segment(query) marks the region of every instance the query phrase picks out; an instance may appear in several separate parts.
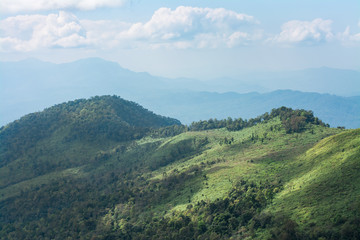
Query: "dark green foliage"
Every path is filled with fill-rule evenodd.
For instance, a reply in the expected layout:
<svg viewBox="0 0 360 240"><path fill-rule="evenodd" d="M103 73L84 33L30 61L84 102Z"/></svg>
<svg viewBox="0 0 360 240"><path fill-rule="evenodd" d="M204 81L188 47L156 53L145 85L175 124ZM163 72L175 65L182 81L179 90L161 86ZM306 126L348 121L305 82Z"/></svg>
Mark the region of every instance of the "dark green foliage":
<svg viewBox="0 0 360 240"><path fill-rule="evenodd" d="M282 107L277 109L273 109L271 113L270 112L270 117L279 116L285 129L286 133L300 132L304 130L307 124L321 125L323 126L327 125L320 120L316 117L315 118L312 111L307 111L302 109L300 110L294 110L290 108Z"/></svg>
<svg viewBox="0 0 360 240"><path fill-rule="evenodd" d="M285 216L276 216L274 220L273 221L273 225L275 225L271 233L272 235L271 239L276 240L293 240L304 239L306 238L299 233L299 232L297 223L289 218Z"/></svg>
<svg viewBox="0 0 360 240"><path fill-rule="evenodd" d="M93 180L75 179L69 179L52 183L30 192L24 193L20 198L10 199L1 203L0 208L1 214L0 221L2 226L2 230L0 236L8 236L8 239L62 239L69 237L72 239L89 239L96 228L98 219L103 215L106 208L111 207L118 202L127 201L134 194L129 188L126 183L119 185L113 180L116 176L110 174L103 176L94 176ZM110 195L105 192L113 192Z"/></svg>
<svg viewBox="0 0 360 240"><path fill-rule="evenodd" d="M228 130L233 131L237 131L242 129L246 127L250 127L259 122L258 119L251 119L248 121L241 118L235 119L230 118L222 120L212 119L207 120L209 121L204 121L194 122L189 126L189 130L194 131L200 131L213 129L217 129L226 127Z"/></svg>
<svg viewBox="0 0 360 240"><path fill-rule="evenodd" d="M152 129L152 130L149 135L152 137L156 138L157 137L170 137L175 136L184 132L188 130L187 127L188 126L180 125L170 125L172 126L163 127L156 129Z"/></svg>
<svg viewBox="0 0 360 240"><path fill-rule="evenodd" d="M17 158L30 148L35 146L35 143L52 135L57 131L64 132L63 139L66 143L76 140L97 141L104 139L118 141L124 141L138 139L150 132L152 128L156 128L174 125L181 125L178 120L160 116L153 113L133 102L127 101L116 96L104 96L100 97L94 97L88 100L82 99L60 104L40 112L27 115L16 121L0 129L0 167Z"/></svg>
<svg viewBox="0 0 360 240"><path fill-rule="evenodd" d="M25 193L18 197L9 199L0 203L0 239L5 236L9 239L63 239L67 238L76 239L89 239L97 235L97 239L108 239L112 237L123 239L136 234L144 228L132 224L137 221L143 221L137 217L153 203L163 201L173 191L178 191L183 188L186 181L197 176L201 173L201 169L195 166L182 173L175 173L160 180L148 182L141 176L141 171L135 171L136 165L126 166L114 169L105 173L101 172L91 175L86 178L70 178L57 181ZM106 226L102 224L100 220L107 210L115 206L117 204L132 204L131 213L125 218L132 218L132 223L114 232Z"/></svg>
<svg viewBox="0 0 360 240"><path fill-rule="evenodd" d="M289 133L296 132L300 132L304 130L307 124L311 123L312 124L326 126L323 122L313 115L313 111L299 110L294 110L290 108L280 107L272 110L270 114L266 113L255 118L252 118L248 120L243 120L242 118L234 119L230 118L222 120L212 119L205 121L193 122L189 127L190 130L195 131L209 130L211 129L226 128L230 131L238 131L244 128L251 127L262 122L265 122L276 117L280 117L281 120L286 132Z"/></svg>
<svg viewBox="0 0 360 240"><path fill-rule="evenodd" d="M176 213L171 216L163 218L152 217L146 220L138 219L127 222L127 230L122 229L116 230L110 230L97 239L106 239L106 236L111 235L116 236L120 239L217 239L227 239L231 236L236 234L240 228L244 227L249 230L245 234L251 235L256 229L268 227L272 222L272 216L258 213L273 199L275 185L271 185L267 183L260 186L252 183L241 181L229 194L226 198L217 200L213 202L200 201L195 206L189 205L186 213Z"/></svg>
<svg viewBox="0 0 360 240"><path fill-rule="evenodd" d="M305 239L316 240L320 239L337 240L355 240L360 239L360 218L356 217L349 219L345 222L337 224L341 224L340 231L336 230L333 226L329 225L326 229L317 228L316 226L313 226L312 230L308 232L301 230L299 226L296 222L285 215L279 215L272 218L270 226L271 230L271 240L296 240Z"/></svg>

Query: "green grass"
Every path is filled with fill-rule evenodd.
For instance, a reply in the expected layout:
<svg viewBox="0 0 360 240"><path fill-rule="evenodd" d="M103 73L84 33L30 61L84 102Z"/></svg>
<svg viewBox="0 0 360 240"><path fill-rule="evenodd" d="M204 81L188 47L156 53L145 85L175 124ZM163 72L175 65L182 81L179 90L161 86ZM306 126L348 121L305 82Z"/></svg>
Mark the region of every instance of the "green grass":
<svg viewBox="0 0 360 240"><path fill-rule="evenodd" d="M326 225L335 225L340 218L345 221L351 217L352 213L359 212L360 208L359 200L360 192L360 130L357 129L326 138L310 149L296 158L296 160L290 165L298 168L298 173L294 175L286 184L283 191L278 194L270 210L276 213L281 212L289 213L293 219L297 221L302 227L306 228L318 226L323 227Z"/></svg>
<svg viewBox="0 0 360 240"><path fill-rule="evenodd" d="M165 203L160 203L156 209L165 209L170 212L175 211L181 211L185 210L188 204L195 204L200 201L213 201L217 199L225 197L234 186L235 183L242 179L258 182L265 181L280 181L284 182L288 181L295 175L302 171L302 168L293 169L297 162L297 157L310 148L321 139L333 134L340 132L338 129L331 129L318 126L313 126L305 132L293 134L285 134L284 130L276 131L271 131L268 129L280 126L280 122L277 118L275 120L236 132L230 132L225 129L210 130L201 132L187 132L169 139L159 146L158 150L162 150L167 146L189 139L202 139L206 137L209 141L203 149L192 155L176 161L153 172L151 179L163 179L164 173L171 174L174 170L181 172L195 165L201 166L206 177L196 179L198 186L196 191L189 195L190 189L186 188L180 193L173 194ZM233 139L232 144L224 144L224 138ZM251 136L258 136L258 138L251 140ZM189 187L196 183L190 183Z"/></svg>

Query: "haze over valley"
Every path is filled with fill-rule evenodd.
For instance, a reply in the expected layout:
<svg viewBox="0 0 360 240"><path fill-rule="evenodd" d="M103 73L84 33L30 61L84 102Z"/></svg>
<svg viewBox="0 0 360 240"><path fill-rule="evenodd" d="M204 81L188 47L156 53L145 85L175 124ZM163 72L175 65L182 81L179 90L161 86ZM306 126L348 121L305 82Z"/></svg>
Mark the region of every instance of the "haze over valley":
<svg viewBox="0 0 360 240"><path fill-rule="evenodd" d="M292 108L311 109L322 119L329 123L332 127L343 126L350 128L356 128L360 126L360 71L333 69L328 68L310 69L301 71L254 74L245 75L235 79L226 78L203 81L192 79L172 79L154 76L144 72L138 73L123 68L117 63L97 58L90 58L62 64L55 64L34 59L29 59L18 62L0 62L0 70L2 74L1 104L1 120L3 125L28 113L41 110L52 105L73 99L88 98L92 96L112 94L135 101L160 114L177 118L185 124L189 124L193 121L204 120L211 118L221 119L231 117L252 118L272 109L285 105Z"/></svg>

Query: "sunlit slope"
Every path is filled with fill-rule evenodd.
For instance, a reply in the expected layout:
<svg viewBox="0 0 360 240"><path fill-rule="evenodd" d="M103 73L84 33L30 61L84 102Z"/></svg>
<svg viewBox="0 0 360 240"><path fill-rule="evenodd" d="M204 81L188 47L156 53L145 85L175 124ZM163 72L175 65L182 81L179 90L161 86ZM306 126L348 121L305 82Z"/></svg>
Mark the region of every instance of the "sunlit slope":
<svg viewBox="0 0 360 240"><path fill-rule="evenodd" d="M153 189L149 191L167 192L150 203L149 207L138 213L140 219L146 218L150 215L160 217L166 216L171 219L184 213L200 222L201 214L188 209L205 202L209 203L228 198L229 193L235 189L240 181L253 182L259 185L269 185L279 186L274 188L275 203L267 208L264 213L270 212L272 216L280 216L276 209L278 205L291 200L282 198L289 190L289 186L295 179L300 178L311 172L319 171L318 167L324 167L315 156L317 147L323 145L335 152L345 154L349 147L358 146L351 137L342 139L343 144L335 147L327 144L332 139L337 139L329 135L340 134L336 136L348 136L357 137L359 132L335 129L314 125L308 125L305 131L298 133L286 134L279 117L252 127L232 132L225 129L219 129L196 132L186 132L171 138L163 138L157 147L148 153L147 162L153 170L148 174L144 174L148 182L154 182L149 186L165 186L168 190L159 190ZM103 218L102 225L114 225L122 228L128 221L129 209L134 208L132 203L121 204L111 209ZM260 230L252 236L258 239L271 238L272 225L268 225L264 231ZM294 211L296 207L292 205L286 208L280 205L279 209L283 209L282 214L296 217ZM352 195L354 203L359 193L350 189L344 189L347 193ZM341 203L331 211L338 215L342 213L340 210L346 202ZM153 137L139 140L137 144L147 144L154 141ZM334 178L330 172L322 177L326 183L330 178ZM299 196L309 199L304 201L312 201L312 192L309 196ZM343 213L350 214L349 208L344 208ZM312 214L307 209L303 209L303 214ZM312 228L304 233L304 235L311 235ZM327 219L318 219L325 225ZM357 176L351 175L349 179L355 180ZM327 201L321 195L317 198ZM344 216L343 221L347 220L349 216ZM274 220L272 224L281 224ZM131 224L138 224L129 220ZM334 204L325 202L324 204ZM302 228L303 224L299 222ZM296 206L296 202L292 203Z"/></svg>
<svg viewBox="0 0 360 240"><path fill-rule="evenodd" d="M149 211L159 216L165 215L170 216L175 212L187 212L190 205L197 205L200 201L212 202L218 199L225 199L239 181L256 182L261 185L270 183L280 187L274 189L275 197L273 201L263 212L275 217L282 216L288 216L298 224L297 233L301 236L314 238L328 236L332 238L346 239L347 231L352 237L360 209L360 129L341 132L337 129L331 129L320 126L311 126L305 131L301 133L287 134L280 129L281 123L278 118L237 132L230 132L224 129L220 129L200 132L187 132L167 140L157 148L156 158L162 153L169 152L169 149L177 149L181 143L186 142L198 143L195 154L186 155L152 172L152 180L157 179L167 181L168 176L186 173L199 166L201 170L200 174L185 178L182 186L173 190L165 198L153 205ZM272 230L271 226L253 236L258 239L271 238ZM110 214L105 219L112 218L114 222L120 223ZM274 220L274 224L282 225ZM143 212L144 216L149 213Z"/></svg>
<svg viewBox="0 0 360 240"><path fill-rule="evenodd" d="M297 168L289 170L297 160L298 156L305 152L321 139L339 132L339 130L313 125L309 125L307 130L301 133L286 134L278 117L252 127L232 132L225 129L220 129L196 132L186 132L171 138L165 139L154 152L149 152L147 162L152 170L149 180L162 180L168 176L182 173L196 167L201 168L201 174L192 178L186 179L183 188L171 193L169 197L158 204L156 209L160 211L179 210L185 210L189 203L195 204L200 201L211 201L225 197L234 186L241 180L255 181L259 183L267 181L286 182L302 170Z"/></svg>
<svg viewBox="0 0 360 240"><path fill-rule="evenodd" d="M289 181L285 184L283 191L278 194L274 200L274 205L269 209L277 213L281 212L289 215L299 224L305 228L324 227L335 227L351 219L360 212L360 129L357 129L326 138L304 153L297 157L296 161L292 163L293 168L299 168L299 173L293 175Z"/></svg>

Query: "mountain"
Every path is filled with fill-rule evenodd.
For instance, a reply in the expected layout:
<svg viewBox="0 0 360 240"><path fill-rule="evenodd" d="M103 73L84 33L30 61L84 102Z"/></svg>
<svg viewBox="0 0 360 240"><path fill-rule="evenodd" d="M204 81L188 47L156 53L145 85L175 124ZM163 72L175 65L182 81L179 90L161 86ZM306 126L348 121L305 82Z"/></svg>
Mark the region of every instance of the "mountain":
<svg viewBox="0 0 360 240"><path fill-rule="evenodd" d="M113 96L104 96L64 103L24 117L0 129L1 156L0 161L0 239L219 239L358 239L360 235L359 206L360 186L359 181L360 131L330 128L309 111L282 107L249 120L235 119L199 121L189 126L178 125L178 121L153 114L136 104Z"/></svg>
<svg viewBox="0 0 360 240"><path fill-rule="evenodd" d="M185 91L159 93L158 95L149 97L143 96L136 101L148 108L150 108L162 115L171 116L178 119L185 124L189 124L193 121L203 120L211 118L224 119L222 118L233 117L252 118L265 112L271 111L271 109L285 106L297 109L312 109L317 116L332 126L344 126L348 128L356 128L360 127L360 97L342 97L328 94L310 93L288 90L278 90L273 92L260 94L255 92L243 94L232 92L223 93L209 92L183 92Z"/></svg>
<svg viewBox="0 0 360 240"><path fill-rule="evenodd" d="M0 63L1 80L1 94L0 98L1 122L2 125L30 112L38 111L69 99L89 98L90 96L116 94L124 97L139 94L143 92L161 88L162 82L157 78L145 73L135 73L120 67L117 63L111 62L96 58L90 58L69 63L59 64L44 62L34 59L30 59L18 62L4 62Z"/></svg>
<svg viewBox="0 0 360 240"><path fill-rule="evenodd" d="M315 92L325 94L330 94L342 96L360 96L360 72L355 70L339 69L324 67L320 68L314 68L292 71L264 72L253 72L239 75L238 78L242 80L239 85L236 85L235 79L230 79L225 83L229 83L233 89L237 89L242 82L260 86L268 91L266 92L277 90L285 90L287 89L305 92Z"/></svg>
<svg viewBox="0 0 360 240"><path fill-rule="evenodd" d="M71 99L88 98L92 96L114 94L138 103L163 115L174 117L186 124L196 121L213 117L220 118L232 117L253 118L262 113L281 106L296 108L312 109L316 115L332 126L344 126L348 128L360 128L360 98L353 95L359 95L360 73L355 71L324 68L280 73L273 72L244 74L235 79L225 78L206 81L200 81L193 79L170 79L153 76L147 73L137 73L123 68L116 63L97 58L88 58L69 63L57 64L31 59L18 62L0 62L0 125L4 125L19 118L28 113L38 111L58 103ZM288 90L273 91L277 89L286 89ZM293 90L307 91L301 92Z"/></svg>
<svg viewBox="0 0 360 240"><path fill-rule="evenodd" d="M21 181L33 177L37 174L45 174L54 170L58 170L81 165L88 161L87 155L81 155L69 162L69 160L73 155L72 151L88 151L92 154L95 149L99 149L102 141L108 141L125 142L141 138L155 128L181 124L178 120L164 117L155 114L145 109L139 105L133 102L127 101L116 96L103 96L101 97L94 97L88 100L82 99L61 104L56 105L41 112L29 114L12 123L1 128L0 137L0 167L6 166L10 169L19 169L19 175L16 181ZM10 175L11 171L1 171L0 177L1 183L0 188L12 183ZM43 157L41 152L48 152L57 155L56 159ZM29 151L34 152L26 158L23 158L23 153ZM18 162L19 159L26 161L26 166L20 166ZM38 145L44 144L46 145L39 153ZM61 152L57 147L60 146Z"/></svg>

